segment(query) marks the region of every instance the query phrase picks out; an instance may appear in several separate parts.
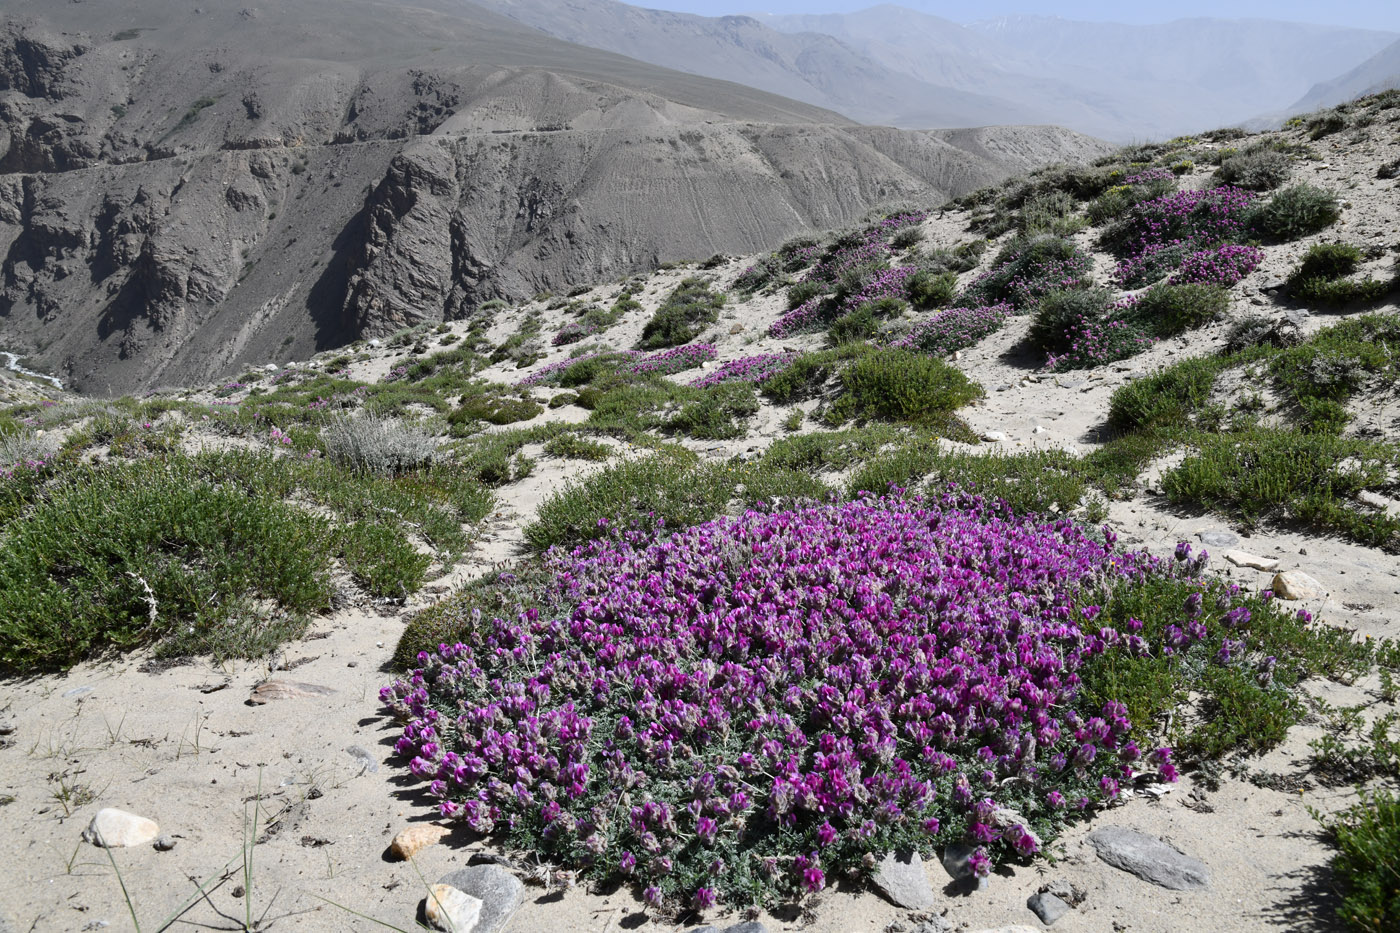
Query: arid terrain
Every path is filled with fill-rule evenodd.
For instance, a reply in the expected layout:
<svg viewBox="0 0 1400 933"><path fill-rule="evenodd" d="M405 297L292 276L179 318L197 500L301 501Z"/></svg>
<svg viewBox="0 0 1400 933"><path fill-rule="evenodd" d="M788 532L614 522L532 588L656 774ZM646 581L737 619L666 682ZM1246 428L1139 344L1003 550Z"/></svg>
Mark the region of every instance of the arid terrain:
<svg viewBox="0 0 1400 933"><path fill-rule="evenodd" d="M649 909L629 885L604 886L460 825L412 861L394 861L389 844L406 827L438 822L437 802L394 749L402 729L378 693L430 646L434 613L420 610L475 598L470 582L521 572L552 542L582 543L592 519L672 509L697 519L811 505L873 488L875 476L933 496L948 481L977 486L1084 529L1106 524L1127 548L1170 560L1180 541L1211 553L1208 570L1249 595L1302 570L1316 587L1283 605L1312 614L1309 631L1347 630L1361 650L1400 637L1400 403L1394 359L1400 112L1394 95L1251 137L1235 131L1110 152L1078 138L1043 134L1031 162L1102 155L1094 166L1050 168L946 203L1016 164L993 132L933 136L828 124L819 133L791 128L814 113L779 114L770 98L722 115L718 105L655 86L623 94L576 64L573 85L523 66L417 72L478 96L469 120L403 132L382 106L356 131L343 122L341 106L375 92L425 106L400 64L372 74L299 73L300 102L237 131L249 106L222 96L170 142L126 138L120 123L85 140L71 165L9 176L23 220L12 220L5 335L41 342L27 364L91 386L144 387L219 373L219 379L102 402L10 372L0 390L0 440L16 453L0 506L0 543L63 494L74 471L127 477L133 497L161 475L140 472L185 463L265 510L285 508L347 536L328 550L320 578L327 588L300 609L249 582L247 595L211 590L193 602L154 577L168 543L102 558L115 577L89 606L150 622L122 630L77 634L78 620L49 619L46 635L10 634L0 692L0 930L152 929L183 908L180 921L217 929L377 930L412 927L428 886L446 872L493 859L525 881L524 900L506 931L693 929L702 918L672 903ZM1385 725L1373 749L1346 707L1369 725L1397 711L1385 651L1353 667L1336 661L1301 678L1275 738L1247 735L1183 762L1179 782L1130 781L1030 860L1003 859L977 891L957 885L935 857L924 863L927 906L909 910L849 876L758 917L765 930L886 931L1045 929L1026 901L1053 882L1083 897L1057 931L1338 930L1334 850L1322 821L1357 802L1358 787L1395 777ZM1051 358L1032 329L1043 325L1047 293L984 332L922 352L981 388L937 420L841 411L854 368L971 306L1004 263L1051 239L1090 264L1069 291L1106 287L1126 308L1145 307L1148 282L1125 288L1113 226L1146 210L1112 199L1155 184L1158 197L1274 174L1238 198L1282 205L1298 185L1329 193L1337 216L1316 230L1260 236L1282 209L1245 222L1252 266L1221 290L1220 305L1167 337L1143 330L1139 347L1098 351L1069 331L1068 363ZM1106 825L1161 838L1209 867L1206 887L1175 891L1111 866L1087 836ZM1218 440L1236 443L1238 463L1270 470L1266 444L1293 443L1276 503L1196 492L1185 477ZM1343 302L1304 299L1296 269L1318 244L1356 246L1347 281L1380 283ZM126 286L82 309L63 296L85 250L111 256L113 282L134 283L155 320L113 310ZM173 847L97 848L80 837L100 808L117 807L157 822ZM413 443L420 460L341 460L343 426L378 417ZM183 291L164 305L164 245L186 204L224 265L178 249ZM768 355L813 374L786 394L742 379L690 388L729 363ZM343 314L321 323L353 341L316 354L321 335L283 324L312 288L338 287ZM516 237L487 237L498 251L476 271L465 199L495 198L501 223L520 223ZM215 57L162 80L195 97L232 73L272 80L263 63ZM1233 716L1182 687L1183 703L1144 732L1187 742L1204 721ZM76 232L54 262L15 258L44 229L43 211L66 213ZM531 202L521 186L539 176L521 165L578 150L573 179ZM695 167L683 189L642 171L647 151L692 146ZM132 68L172 61L137 39L88 44L77 59L127 57ZM878 291L892 269L924 270L948 292L920 307L916 291ZM882 258L823 292L820 263L874 248ZM1337 327L1391 334L1354 360L1336 342ZM141 523L120 509L90 515L92 534ZM706 232L718 197L753 218ZM599 478L640 464L628 501ZM1212 362L1203 391L1176 388L1195 360ZM1325 483L1340 489L1329 512L1297 503ZM835 316L881 294L883 319ZM1326 372L1347 388L1318 402L1309 388ZM601 503L560 511L571 491L598 489ZM773 326L793 308L813 307L818 324ZM191 580L204 573L202 551L174 551ZM517 204L554 205L536 233ZM896 195L918 213L865 214ZM829 233L774 249L790 232L830 227ZM543 111L511 109L544 100L560 127L543 131ZM263 501L265 478L286 470L286 488ZM342 232L350 216L375 232L353 241ZM150 231L130 227L132 210L161 218ZM558 95L509 91L524 81L558 88ZM721 906L704 914L720 927L741 922ZM607 226L573 254L574 231ZM271 11L238 26L275 32ZM635 271L657 258L716 257ZM263 366L275 335L287 333L276 364ZM69 575L88 572L79 558L55 558ZM863 166L857 179L833 177L835 165ZM251 270L230 282L246 248Z"/></svg>

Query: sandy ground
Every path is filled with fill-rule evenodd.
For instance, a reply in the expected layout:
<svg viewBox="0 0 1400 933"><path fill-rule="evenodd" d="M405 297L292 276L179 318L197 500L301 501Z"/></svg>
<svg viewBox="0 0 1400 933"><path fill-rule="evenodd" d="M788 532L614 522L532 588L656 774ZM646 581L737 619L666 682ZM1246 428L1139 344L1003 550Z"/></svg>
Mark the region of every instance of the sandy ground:
<svg viewBox="0 0 1400 933"><path fill-rule="evenodd" d="M435 815L425 794L390 755L398 729L379 709L376 691L392 677L386 665L408 614L453 586L521 553L521 529L547 494L587 466L526 448L539 462L531 476L500 491L500 506L481 531L475 551L406 607L359 607L321 620L274 662L213 664L206 659L167 668L141 657L79 666L67 674L0 683L0 720L13 728L0 742L0 931L133 930L122 884L145 931L194 899L181 921L200 929L237 929L249 916L263 928L315 931L383 929L327 900L401 928L411 928L426 882L465 864L479 844L458 835L423 851L413 865L388 861L385 848L397 830ZM969 929L1018 924L1041 929L1025 900L1049 880L1067 879L1087 891L1086 902L1055 925L1068 933L1333 929L1327 846L1309 809L1331 812L1352 802L1352 790L1320 788L1306 770L1308 743L1322 733L1321 719L1296 726L1282 748L1246 763L1248 773L1272 775L1266 787L1227 773L1216 789L1196 789L1188 778L1160 798L1140 796L1072 830L1031 868L1002 868L981 892L959 894L939 864L927 865L946 920ZM1103 370L1049 377L1014 351L1027 322L1020 318L957 361L988 390L986 398L962 413L976 431L1005 433L1004 447L1094 448L1112 389L1175 358L1207 352L1224 337L1224 322ZM1324 620L1373 637L1400 637L1400 560L1377 550L1283 530L1243 531L1218 517L1170 510L1154 491L1154 469L1134 499L1111 503L1109 519L1128 543L1162 553L1206 530L1232 530L1245 550L1306 571L1329 589L1328 597L1304 605ZM1397 154L1391 142L1341 154L1327 140L1317 145L1334 163L1303 163L1298 175L1347 192L1354 204L1342 226L1317 239L1393 237L1398 212L1393 184L1374 181L1374 165ZM605 933L676 928L668 918L648 917L630 890L548 892L534 886L508 930ZM1104 865L1082 839L1103 824L1125 825L1167 838L1211 867L1211 887L1201 892L1171 892ZM873 894L837 885L805 913L764 918L770 929L827 932L913 930L918 919ZM818 338L772 341L763 330L783 309L780 296L767 296L725 311L709 336L725 358L818 345ZM79 841L94 812L108 805L151 817L177 842L172 852L143 847L107 852ZM1281 313L1261 284L1286 274L1311 240L1270 249L1267 264L1237 288L1233 310ZM652 276L640 298L644 305L604 337L609 346L631 346L651 311L690 269ZM695 446L709 456L729 456L765 446L780 434L781 414L765 407L747 439ZM248 705L250 690L269 676L328 687L335 693ZM1315 684L1314 693L1331 704L1376 703L1376 683ZM408 357L385 347L352 364L352 376L380 378ZM966 238L961 215L928 220L926 244L947 245ZM1254 589L1267 586L1271 575L1214 562L1213 568ZM503 340L532 305L501 317L488 337ZM737 259L713 273L724 286L749 263ZM501 363L483 375L511 382L525 374ZM581 409L549 410L537 420L580 420ZM595 288L585 299L610 304L619 284ZM564 319L553 311L543 333L546 340ZM558 348L538 366L566 357L572 348ZM1309 330L1336 319L1312 314ZM251 885L244 874L245 852L252 852Z"/></svg>

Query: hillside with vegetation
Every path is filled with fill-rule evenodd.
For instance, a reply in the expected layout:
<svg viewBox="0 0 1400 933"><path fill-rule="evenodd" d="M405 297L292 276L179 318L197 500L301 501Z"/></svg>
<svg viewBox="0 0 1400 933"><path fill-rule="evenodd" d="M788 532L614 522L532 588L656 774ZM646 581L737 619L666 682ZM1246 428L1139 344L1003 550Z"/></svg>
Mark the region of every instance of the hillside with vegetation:
<svg viewBox="0 0 1400 933"><path fill-rule="evenodd" d="M101 921L154 930L168 916L237 928L374 929L480 909L474 930L732 929L901 930L1064 929L1392 929L1397 921L1400 631L1400 275L1400 91L1296 118L1274 133L1225 130L1117 150L1085 165L1047 167L939 204L915 204L747 257L720 254L514 301L489 300L464 320L424 324L213 384L96 401L11 373L0 389L0 838L0 919L19 929L69 929ZM150 817L169 845L93 848L78 836L105 806ZM524 882L489 895L452 870Z"/></svg>

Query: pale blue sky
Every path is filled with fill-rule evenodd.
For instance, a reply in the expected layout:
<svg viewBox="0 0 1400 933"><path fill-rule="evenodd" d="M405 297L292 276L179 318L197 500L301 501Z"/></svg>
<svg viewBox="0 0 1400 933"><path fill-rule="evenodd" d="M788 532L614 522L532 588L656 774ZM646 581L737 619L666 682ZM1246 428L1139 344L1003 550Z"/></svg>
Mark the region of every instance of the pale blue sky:
<svg viewBox="0 0 1400 933"><path fill-rule="evenodd" d="M1108 2L1097 0L953 0L905 0L898 4L963 23L1006 13L1031 13L1083 20L1146 23L1186 17L1261 18L1335 24L1400 32L1400 3L1395 0L1334 0L1325 4L1312 0L1177 0L1168 4ZM875 5L872 0L723 0L627 0L635 5L712 15L739 13L811 13L848 12Z"/></svg>

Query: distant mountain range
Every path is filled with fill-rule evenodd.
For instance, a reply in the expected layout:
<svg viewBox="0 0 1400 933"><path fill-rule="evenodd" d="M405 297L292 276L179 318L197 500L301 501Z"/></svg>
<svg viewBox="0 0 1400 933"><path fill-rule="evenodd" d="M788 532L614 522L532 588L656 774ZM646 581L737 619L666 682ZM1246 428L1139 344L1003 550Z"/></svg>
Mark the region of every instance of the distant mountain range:
<svg viewBox="0 0 1400 933"><path fill-rule="evenodd" d="M486 7L557 37L701 75L728 79L831 109L861 122L917 128L1018 123L1054 123L1115 141L1160 138L1237 123L1288 107L1318 84L1336 79L1400 39L1392 32L1258 20L1185 19L1158 25L1130 25L1023 16L963 25L888 3L851 14L710 17L645 9L611 0L485 0Z"/></svg>
<svg viewBox="0 0 1400 933"><path fill-rule="evenodd" d="M556 39L462 0L249 0L248 5L174 0L6 0L0 16L0 344L85 393L113 392L210 379L422 323L467 317L488 298L514 299L650 269L663 262L769 249L793 234L852 223L877 207L909 203L931 205L1038 165L1088 160L1108 150L1101 140L1053 127L915 131L858 125L835 112L740 84L700 77ZM816 79L835 67L786 49ZM834 39L812 43L838 61L854 54ZM982 104L968 96L964 122L975 122Z"/></svg>
<svg viewBox="0 0 1400 933"><path fill-rule="evenodd" d="M1334 106L1362 95L1400 87L1400 40L1388 46L1353 69L1331 80L1317 84L1288 110L1292 113L1301 113Z"/></svg>

